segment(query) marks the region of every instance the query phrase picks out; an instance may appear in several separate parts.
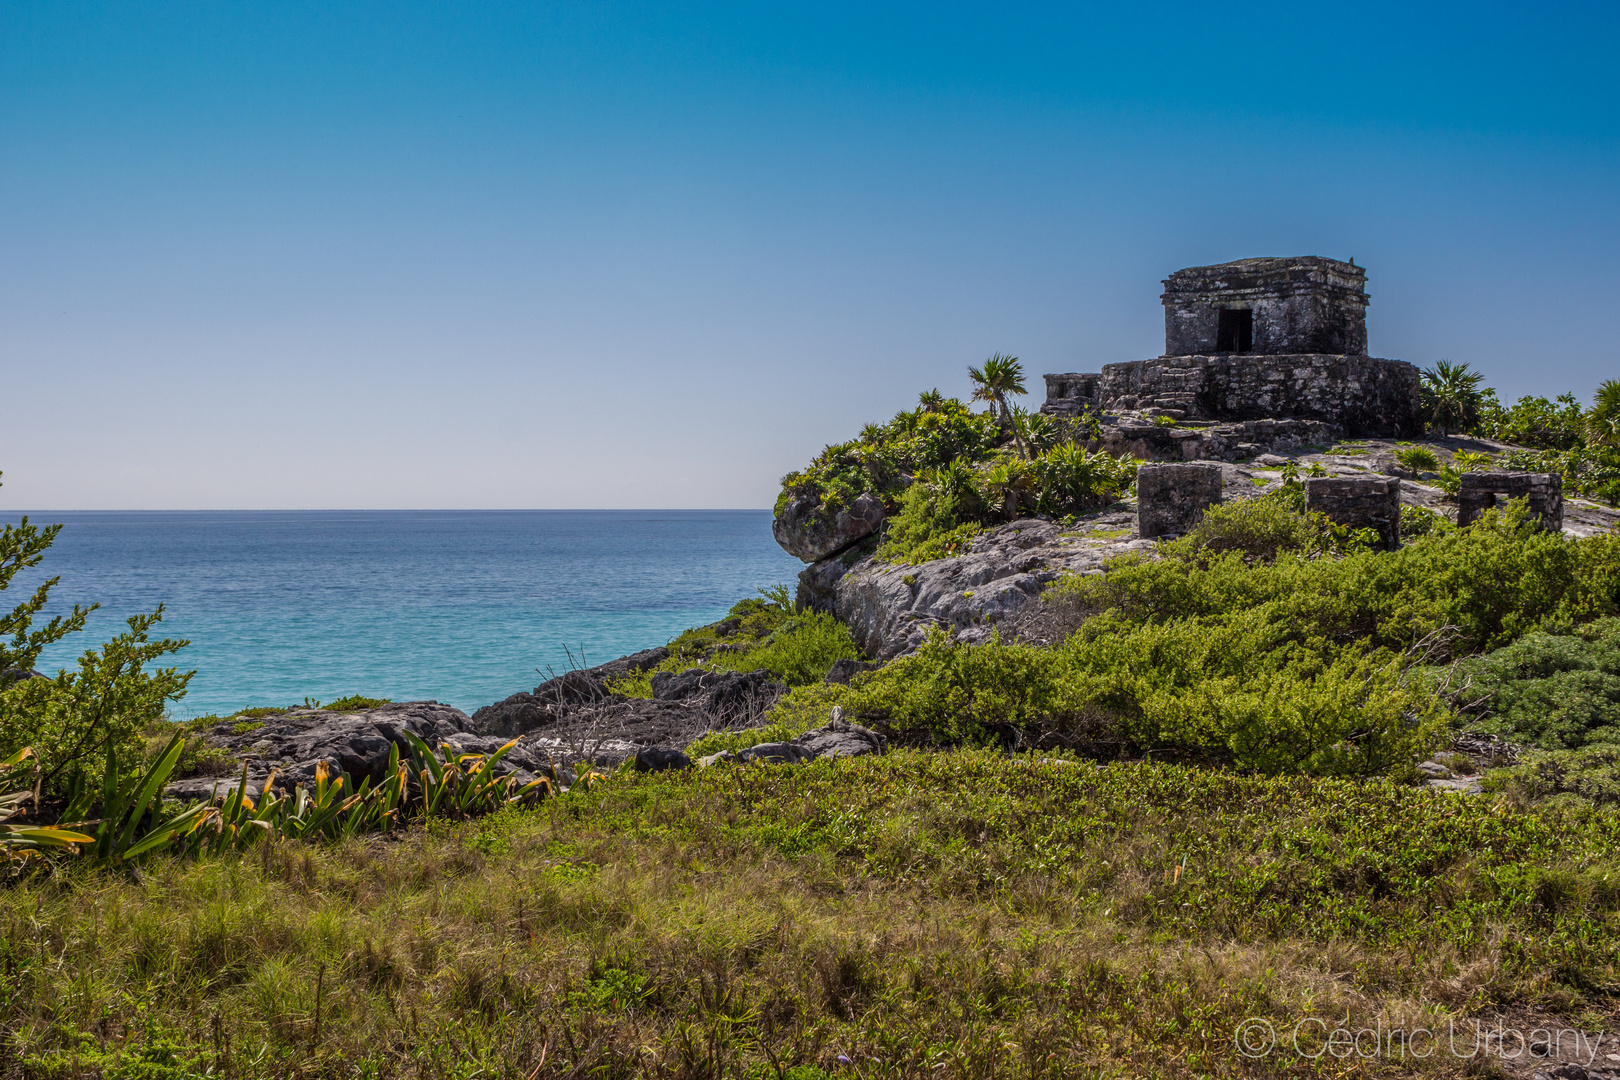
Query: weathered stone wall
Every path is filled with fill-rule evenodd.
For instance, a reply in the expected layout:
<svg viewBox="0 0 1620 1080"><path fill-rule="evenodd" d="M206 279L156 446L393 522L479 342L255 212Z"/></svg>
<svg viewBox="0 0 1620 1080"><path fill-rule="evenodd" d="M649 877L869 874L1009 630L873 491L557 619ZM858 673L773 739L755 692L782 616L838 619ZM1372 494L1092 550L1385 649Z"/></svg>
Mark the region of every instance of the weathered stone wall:
<svg viewBox="0 0 1620 1080"><path fill-rule="evenodd" d="M1225 355L1167 356L1104 366L1096 394L1108 408L1179 412L1186 419L1251 420L1266 418L1314 419L1333 425L1349 436L1416 437L1424 430L1418 411L1419 370L1408 362L1359 356L1314 354L1269 356Z"/></svg>
<svg viewBox="0 0 1620 1080"><path fill-rule="evenodd" d="M1046 386L1046 399L1041 411L1053 415L1076 415L1086 410L1103 407L1098 394L1098 387L1102 377L1100 373L1061 373L1043 375Z"/></svg>
<svg viewBox="0 0 1620 1080"><path fill-rule="evenodd" d="M1223 476L1221 465L1201 463L1145 463L1139 467L1137 478L1138 513L1138 536L1142 539L1184 534L1195 525L1209 506L1222 501Z"/></svg>
<svg viewBox="0 0 1620 1080"><path fill-rule="evenodd" d="M1313 353L1360 355L1367 354L1365 270L1349 263L1318 257L1309 256L1292 258L1259 258L1177 271L1164 281L1166 356L1208 354L1223 351L1219 335L1221 310L1247 310L1252 313L1252 340L1245 354L1274 355Z"/></svg>
<svg viewBox="0 0 1620 1080"><path fill-rule="evenodd" d="M1218 460L1235 461L1253 458L1263 453L1294 454L1308 447L1330 444L1339 436L1339 429L1319 421L1286 419L1276 420L1269 419L1218 424L1197 428L1160 425L1123 417L1119 422L1103 428L1100 448L1114 457L1129 456L1140 460L1167 461Z"/></svg>
<svg viewBox="0 0 1620 1080"><path fill-rule="evenodd" d="M1458 524L1465 527L1487 509L1517 498L1527 498L1530 511L1537 515L1548 532L1562 532L1563 519L1562 478L1560 474L1499 471L1468 472L1462 475L1458 495Z"/></svg>
<svg viewBox="0 0 1620 1080"><path fill-rule="evenodd" d="M1336 523L1357 529L1370 528L1379 532L1381 549L1392 551L1400 546L1400 480L1395 478L1313 478L1305 480L1306 510L1320 512Z"/></svg>

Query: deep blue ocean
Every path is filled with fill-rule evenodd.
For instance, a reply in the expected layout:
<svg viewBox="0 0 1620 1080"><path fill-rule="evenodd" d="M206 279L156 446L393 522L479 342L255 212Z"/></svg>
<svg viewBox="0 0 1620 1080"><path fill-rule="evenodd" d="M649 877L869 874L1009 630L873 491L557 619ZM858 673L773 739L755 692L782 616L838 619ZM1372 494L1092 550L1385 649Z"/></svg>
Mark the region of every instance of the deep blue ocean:
<svg viewBox="0 0 1620 1080"><path fill-rule="evenodd" d="M18 576L0 602L8 610L45 577L60 576L50 610L100 601L85 632L72 636L44 656L40 668L51 673L123 629L122 618L166 604L160 635L191 640L174 662L197 673L186 697L171 709L176 718L359 694L397 700L434 699L471 711L567 669L570 650L588 666L665 642L685 628L716 620L736 601L778 583L793 583L802 564L782 551L771 537L770 511L435 511L29 512L32 524L65 524L41 566Z"/></svg>

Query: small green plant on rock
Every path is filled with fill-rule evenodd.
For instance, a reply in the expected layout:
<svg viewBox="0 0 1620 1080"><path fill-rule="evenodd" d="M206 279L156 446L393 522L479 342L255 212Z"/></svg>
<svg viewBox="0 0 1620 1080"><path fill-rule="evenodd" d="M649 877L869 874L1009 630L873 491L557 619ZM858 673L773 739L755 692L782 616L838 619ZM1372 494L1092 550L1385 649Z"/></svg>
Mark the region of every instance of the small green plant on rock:
<svg viewBox="0 0 1620 1080"><path fill-rule="evenodd" d="M1438 471L1440 464L1437 455L1427 446L1408 446L1395 453L1395 461L1403 470L1416 474Z"/></svg>

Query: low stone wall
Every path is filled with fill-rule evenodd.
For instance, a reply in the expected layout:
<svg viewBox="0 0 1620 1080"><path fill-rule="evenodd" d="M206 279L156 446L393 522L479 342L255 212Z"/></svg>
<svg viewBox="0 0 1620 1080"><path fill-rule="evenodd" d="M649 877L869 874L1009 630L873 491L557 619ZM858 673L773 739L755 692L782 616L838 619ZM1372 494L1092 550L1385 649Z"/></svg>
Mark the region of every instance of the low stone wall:
<svg viewBox="0 0 1620 1080"><path fill-rule="evenodd" d="M1041 411L1050 415L1078 415L1086 410L1101 408L1101 402L1097 395L1099 383L1102 377L1100 373L1061 373L1043 375L1046 386L1046 399Z"/></svg>
<svg viewBox="0 0 1620 1080"><path fill-rule="evenodd" d="M1095 394L1107 408L1164 412L1177 418L1238 421L1271 418L1311 419L1331 424L1353 437L1416 437L1424 430L1418 412L1419 369L1407 362L1351 355L1293 354L1272 356L1250 355L1167 356L1104 366Z"/></svg>
<svg viewBox="0 0 1620 1080"><path fill-rule="evenodd" d="M1196 524L1209 506L1222 501L1223 476L1221 465L1204 463L1147 463L1139 466L1137 478L1138 513L1138 536L1142 539L1184 534Z"/></svg>
<svg viewBox="0 0 1620 1080"><path fill-rule="evenodd" d="M1129 456L1146 461L1243 460L1265 453L1292 455L1308 447L1330 445L1338 436L1338 430L1319 421L1301 420L1259 420L1192 428L1158 425L1132 419L1123 419L1118 423L1104 428L1098 447L1113 456Z"/></svg>
<svg viewBox="0 0 1620 1080"><path fill-rule="evenodd" d="M1338 524L1358 529L1373 529L1379 532L1381 549L1393 551L1400 546L1400 480L1393 478L1314 478L1305 480L1306 510L1320 512Z"/></svg>
<svg viewBox="0 0 1620 1080"><path fill-rule="evenodd" d="M1563 521L1562 476L1556 473L1535 473L1511 471L1468 472L1462 475L1458 495L1458 525L1467 526L1485 510L1515 498L1527 498L1530 511L1540 517L1543 527L1550 532L1561 532Z"/></svg>

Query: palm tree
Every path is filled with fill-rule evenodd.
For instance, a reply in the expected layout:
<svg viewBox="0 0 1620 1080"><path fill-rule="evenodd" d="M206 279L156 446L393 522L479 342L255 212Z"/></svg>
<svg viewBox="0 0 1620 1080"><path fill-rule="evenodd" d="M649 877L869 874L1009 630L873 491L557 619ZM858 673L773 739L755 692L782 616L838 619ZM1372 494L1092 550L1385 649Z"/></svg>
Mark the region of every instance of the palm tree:
<svg viewBox="0 0 1620 1080"><path fill-rule="evenodd" d="M982 369L969 366L968 373L975 388L971 400L987 402L996 410L1003 425L1010 427L1021 457L1029 458L1021 435L1012 418L1006 398L1008 394L1022 395L1026 394L1021 365L1016 357L997 353L987 360Z"/></svg>
<svg viewBox="0 0 1620 1080"><path fill-rule="evenodd" d="M1620 446L1620 381L1610 379L1600 384L1594 396L1594 404L1587 420L1594 440L1614 446Z"/></svg>
<svg viewBox="0 0 1620 1080"><path fill-rule="evenodd" d="M1479 386L1483 376L1465 364L1457 364L1443 358L1434 368L1421 371L1420 402L1427 422L1443 436L1452 431L1467 431L1478 425L1484 396Z"/></svg>

